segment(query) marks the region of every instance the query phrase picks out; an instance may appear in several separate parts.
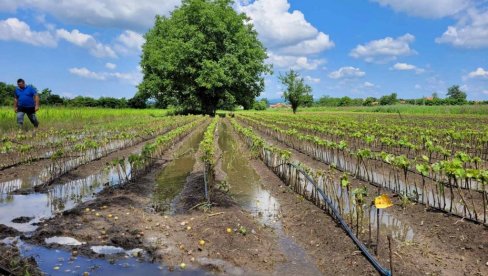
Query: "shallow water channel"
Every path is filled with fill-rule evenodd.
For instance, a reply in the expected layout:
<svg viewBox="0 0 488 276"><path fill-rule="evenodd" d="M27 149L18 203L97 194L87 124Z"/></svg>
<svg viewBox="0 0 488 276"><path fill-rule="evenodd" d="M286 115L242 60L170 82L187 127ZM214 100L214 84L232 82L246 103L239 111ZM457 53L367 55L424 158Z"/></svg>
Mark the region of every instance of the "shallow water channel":
<svg viewBox="0 0 488 276"><path fill-rule="evenodd" d="M190 174L196 161L195 154L198 150L199 144L203 137L203 131L194 134L183 142L181 146L174 154L171 162L167 164L163 170L155 176L156 185L153 196L153 204L158 211L163 213L174 214L175 210L175 199L182 190L186 182L186 179Z"/></svg>
<svg viewBox="0 0 488 276"><path fill-rule="evenodd" d="M104 188L125 182L126 178L130 179L131 168L128 162L125 162L125 171L121 166L102 170L88 177L53 186L45 193L34 193L23 195L0 193L0 223L14 228L22 232L32 232L37 228L36 224L54 216L56 213L73 208L81 203L95 198ZM121 248L106 246L90 247L95 253L105 255L105 258L91 258L83 256L73 257L69 247L82 245L71 237L52 237L46 240L46 244L54 243L61 245L65 249L56 249L30 244L16 238L21 254L26 257L34 256L41 270L48 275L64 275L68 274L81 275L86 271L93 275L161 275L206 275L207 272L200 270L178 270L171 271L163 264L152 263L142 258L133 256L134 251L138 253L140 249L125 250ZM166 207L167 212L171 210L171 203L183 188L186 182L186 178L192 171L195 161L195 153L203 136L203 130L189 136L176 151L172 159L161 171L156 173L155 179L156 187L153 200ZM21 216L32 218L28 223L15 223L11 220ZM8 238L2 242L7 243L11 242L13 238Z"/></svg>
<svg viewBox="0 0 488 276"><path fill-rule="evenodd" d="M263 185L259 176L251 166L248 158L240 148L238 142L234 139L230 133L232 130L228 124L223 123L218 126L219 140L218 139L219 146L222 151L222 169L227 175L227 182L231 194L238 204L256 217L262 223L273 228L278 237L278 243L283 253L288 260L288 263L277 265L275 275L320 275L321 273L310 259L305 251L284 233L280 218L280 208L279 203Z"/></svg>

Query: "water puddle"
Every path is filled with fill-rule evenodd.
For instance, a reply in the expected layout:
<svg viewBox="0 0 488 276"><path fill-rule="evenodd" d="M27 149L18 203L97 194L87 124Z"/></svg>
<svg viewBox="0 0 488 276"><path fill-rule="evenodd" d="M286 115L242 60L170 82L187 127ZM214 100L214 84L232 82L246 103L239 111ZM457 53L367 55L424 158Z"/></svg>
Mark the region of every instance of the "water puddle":
<svg viewBox="0 0 488 276"><path fill-rule="evenodd" d="M181 146L176 151L171 162L167 164L164 168L156 177L156 185L153 197L153 205L157 211L169 214L173 214L175 211L175 200L174 200L184 187L187 177L192 171L196 161L195 156L195 152L198 151L199 144L203 137L203 131L195 134L190 134L191 136L183 142Z"/></svg>
<svg viewBox="0 0 488 276"><path fill-rule="evenodd" d="M277 221L279 214L279 204L275 198L264 188L260 181L260 177L250 165L248 160L238 149L239 146L230 134L227 124L221 124L219 127L219 146L222 151L222 168L227 175L226 181L229 186L229 190L233 197L237 203L255 216L260 218L261 222L268 225L272 225Z"/></svg>
<svg viewBox="0 0 488 276"><path fill-rule="evenodd" d="M60 212L71 209L80 203L85 202L92 199L106 187L120 184L130 177L131 168L129 163L125 162L123 166L110 167L88 177L71 181L64 184L52 185L46 193L34 193L25 195L17 194L0 194L0 223L16 229L22 232L27 232L34 231L37 227L36 225ZM35 217L27 223L15 223L11 221L21 216L28 217Z"/></svg>
<svg viewBox="0 0 488 276"><path fill-rule="evenodd" d="M83 243L73 238L69 237L62 237L54 236L56 237L47 238L45 239L45 243L48 244L55 244L73 246L79 246L85 243Z"/></svg>
<svg viewBox="0 0 488 276"><path fill-rule="evenodd" d="M76 275L83 275L84 272L88 272L91 275L164 275L168 274L177 275L206 275L205 271L188 269L184 270L177 269L173 270L166 266L159 264L147 262L139 258L132 258L131 255L126 255L120 258L107 260L98 258L90 258L82 256L73 256L71 252L59 249L50 249L40 246L32 245L18 240L17 244L23 257L34 257L40 269L48 275L65 275L69 274Z"/></svg>
<svg viewBox="0 0 488 276"><path fill-rule="evenodd" d="M222 151L222 168L227 175L227 182L229 186L229 190L233 197L239 205L258 218L260 222L273 228L278 237L278 242L282 251L288 260L288 262L277 265L275 275L320 275L321 273L309 259L305 251L284 233L280 218L279 219L280 207L278 201L266 190L262 184L259 176L251 166L248 159L239 150L239 146L230 134L230 130L227 124L224 123L219 125L219 146Z"/></svg>

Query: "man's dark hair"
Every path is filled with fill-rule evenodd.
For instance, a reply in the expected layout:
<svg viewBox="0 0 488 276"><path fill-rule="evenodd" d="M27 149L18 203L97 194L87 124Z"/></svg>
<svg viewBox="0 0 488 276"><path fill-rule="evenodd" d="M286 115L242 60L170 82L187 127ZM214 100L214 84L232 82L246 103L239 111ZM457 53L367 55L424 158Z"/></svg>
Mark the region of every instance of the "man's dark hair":
<svg viewBox="0 0 488 276"><path fill-rule="evenodd" d="M20 78L20 79L17 80L18 85L20 83L25 83L25 81L24 80Z"/></svg>

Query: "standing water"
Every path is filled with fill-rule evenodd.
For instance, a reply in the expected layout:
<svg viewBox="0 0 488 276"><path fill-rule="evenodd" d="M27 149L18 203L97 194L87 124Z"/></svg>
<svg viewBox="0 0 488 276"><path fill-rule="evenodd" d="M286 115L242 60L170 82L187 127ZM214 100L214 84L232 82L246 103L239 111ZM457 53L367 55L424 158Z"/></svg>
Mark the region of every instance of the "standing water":
<svg viewBox="0 0 488 276"><path fill-rule="evenodd" d="M288 262L277 266L275 273L277 275L287 274L288 275L320 275L320 272L309 258L306 252L284 233L282 224L279 219L280 207L278 201L264 187L259 176L249 163L248 159L239 149L239 145L231 135L228 124L221 123L218 130L219 136L218 144L222 152L222 169L227 175L227 182L230 192L238 204L245 209L258 218L262 223L271 227L275 230L278 237L278 241L282 251L288 260Z"/></svg>
<svg viewBox="0 0 488 276"><path fill-rule="evenodd" d="M183 143L175 153L171 162L165 166L163 170L156 176L156 185L153 197L153 205L158 212L161 212L173 214L175 211L175 198L181 191L186 183L186 179L191 172L196 161L195 157L195 153L198 149L200 141L203 139L203 131L193 134L187 139Z"/></svg>

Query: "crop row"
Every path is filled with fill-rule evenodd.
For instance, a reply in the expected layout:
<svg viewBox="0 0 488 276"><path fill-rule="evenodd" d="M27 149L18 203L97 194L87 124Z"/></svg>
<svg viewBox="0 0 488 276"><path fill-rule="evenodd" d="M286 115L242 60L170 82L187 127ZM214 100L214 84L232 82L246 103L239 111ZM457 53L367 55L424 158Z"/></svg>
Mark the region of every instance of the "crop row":
<svg viewBox="0 0 488 276"><path fill-rule="evenodd" d="M365 229L364 214L369 214L371 210L378 210L371 204L367 204L366 197L368 196L366 187L359 187L351 190L346 174L338 179L323 171L315 171L305 165L295 161L291 160L291 154L289 151L270 145L251 128L245 127L238 123L236 119L231 119L232 126L247 144L253 152L257 154L262 161L278 176L283 180L283 182L295 192L322 209L327 211L333 218L341 222L344 229L351 237L358 247L363 250L367 250L365 245L359 239L361 234L367 232L370 241L372 234L372 229L370 224L369 231ZM369 254L368 254L371 262L378 262ZM351 229L355 228L356 232L355 237ZM344 220L347 216L349 221ZM371 218L369 222L371 225Z"/></svg>
<svg viewBox="0 0 488 276"><path fill-rule="evenodd" d="M414 126L410 121L423 121L421 120L412 120L388 119L382 116L379 122L377 116L374 122L343 115L339 117L328 114L311 114L292 116L283 114L261 113L259 114L245 114L248 116L269 122L289 128L306 129L309 134L319 135L335 142L343 141L359 147L369 147L376 151L385 151L397 154L405 154L409 156L425 155L432 159L442 160L454 156L459 150L485 161L488 157L488 130L485 126L459 123L460 126L442 129L442 121L437 120L435 125ZM450 120L445 121L453 124Z"/></svg>
<svg viewBox="0 0 488 276"><path fill-rule="evenodd" d="M31 186L36 186L45 185L50 183L60 176L78 167L122 149L136 145L157 135L161 135L169 131L196 119L192 116L183 116L165 120L164 120L162 124L155 129L157 132L153 135L149 137L145 136L129 136L123 139L112 141L103 141L99 142L91 140L85 141L83 147L75 147L74 151L76 154L75 158L69 155L61 149L59 149L50 157L48 165L44 168Z"/></svg>
<svg viewBox="0 0 488 276"><path fill-rule="evenodd" d="M50 158L56 151L61 150L65 152L74 151L78 151L89 146L90 143L109 143L118 140L124 140L132 137L134 138L154 136L166 122L167 118L160 119L157 121L150 117L145 118L138 118L138 120L128 119L114 123L107 123L106 125L93 127L88 126L82 129L76 130L71 129L69 130L64 129L60 130L49 129L31 133L19 132L13 137L4 136L0 142L0 156L2 161L0 163L0 170L24 163Z"/></svg>
<svg viewBox="0 0 488 276"><path fill-rule="evenodd" d="M486 223L487 217L486 211L487 199L486 184L488 180L488 174L487 170L467 169L461 155L451 160L437 162L431 165L428 161L410 160L405 155L396 155L385 153L375 153L368 149L362 149L355 151L348 148L346 143L337 143L315 136L303 134L293 128L285 130L272 124L268 124L260 120L256 120L246 116L238 115L240 120L273 137L291 147L327 164L349 173L360 179L388 189L396 193L428 206L481 222Z"/></svg>

